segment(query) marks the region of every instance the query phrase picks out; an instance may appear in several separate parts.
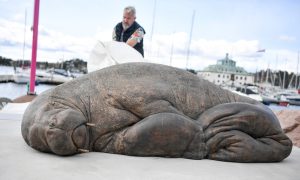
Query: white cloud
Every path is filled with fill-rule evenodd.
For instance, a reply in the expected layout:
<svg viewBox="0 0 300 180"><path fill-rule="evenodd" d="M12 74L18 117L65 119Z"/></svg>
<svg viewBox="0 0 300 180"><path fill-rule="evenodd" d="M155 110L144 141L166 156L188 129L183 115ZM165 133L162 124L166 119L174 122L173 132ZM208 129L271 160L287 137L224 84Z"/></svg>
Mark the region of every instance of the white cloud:
<svg viewBox="0 0 300 180"><path fill-rule="evenodd" d="M259 49L260 45L259 40L239 40L234 42L230 42L225 40L219 40L197 39L192 40L190 47L190 55L187 63L188 36L185 32L166 35L153 35L152 46L150 41L145 40L146 50L145 57L150 60L164 64L170 65L171 60L173 66L184 68L192 68L196 70L200 70L209 65L215 64L217 60L225 57L226 53L229 53L230 57L235 60L242 59L246 59L251 63L255 62L256 59L262 57L262 54L255 52ZM239 66L243 66L244 61L239 61L243 63L236 62ZM255 70L255 68L248 66L248 70L251 71ZM172 61L171 58L172 41L173 43L173 48Z"/></svg>
<svg viewBox="0 0 300 180"><path fill-rule="evenodd" d="M283 41L286 41L291 42L296 40L296 37L284 35L280 35L282 36L279 36L279 39Z"/></svg>
<svg viewBox="0 0 300 180"><path fill-rule="evenodd" d="M50 30L40 25L39 28L38 44L37 61L44 61L55 62L64 59L77 58L81 58L87 60L90 50L97 41L92 37L76 37L64 34L56 31ZM23 52L24 34L24 25L21 23L0 19L0 55L6 57L14 59L22 59ZM25 59L31 59L31 54L32 32L29 25L26 27L25 44L26 42L25 54Z"/></svg>
<svg viewBox="0 0 300 180"><path fill-rule="evenodd" d="M0 20L0 40L12 41L13 42L19 43L23 42L24 27L25 26L19 23L5 20L1 19Z"/></svg>
<svg viewBox="0 0 300 180"><path fill-rule="evenodd" d="M260 48L260 42L257 40L248 40L228 41L220 39L213 40L205 39L193 39L190 46L190 55L187 62L188 33L178 32L171 34L154 34L151 43L146 35L144 42L145 46L145 58L151 62L169 65L181 68L189 68L197 70L201 70L207 66L216 63L218 59L224 58L226 53L229 53L230 57L237 62L237 66L243 66L247 71L254 72L257 70L271 68L292 71L296 72L297 60L297 52L293 52L285 49L266 49L266 53L259 53L255 52ZM105 41L111 40L111 31L103 29L99 27L96 34L86 37L76 37L56 31L48 29L41 24L39 27L39 40L37 58L38 61L56 62L73 58L80 58L88 61L90 52L98 40ZM24 27L23 23L19 23L14 21L8 21L0 18L0 56L16 59L22 59L23 53ZM31 51L32 33L27 25L26 34L26 47L24 53L26 59L31 59ZM171 52L173 44L173 54ZM276 54L278 57L276 62Z"/></svg>

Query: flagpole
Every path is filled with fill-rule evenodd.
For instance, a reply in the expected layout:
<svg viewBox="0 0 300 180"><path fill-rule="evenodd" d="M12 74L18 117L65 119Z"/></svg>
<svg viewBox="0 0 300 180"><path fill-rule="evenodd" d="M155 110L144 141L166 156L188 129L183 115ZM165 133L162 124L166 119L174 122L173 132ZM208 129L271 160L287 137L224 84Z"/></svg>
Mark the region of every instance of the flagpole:
<svg viewBox="0 0 300 180"><path fill-rule="evenodd" d="M36 94L35 91L35 84L36 68L36 64L37 50L38 34L38 30L39 12L39 0L35 0L34 7L34 15L33 28L33 32L32 49L32 54L31 65L30 82L30 86L28 94L32 95Z"/></svg>

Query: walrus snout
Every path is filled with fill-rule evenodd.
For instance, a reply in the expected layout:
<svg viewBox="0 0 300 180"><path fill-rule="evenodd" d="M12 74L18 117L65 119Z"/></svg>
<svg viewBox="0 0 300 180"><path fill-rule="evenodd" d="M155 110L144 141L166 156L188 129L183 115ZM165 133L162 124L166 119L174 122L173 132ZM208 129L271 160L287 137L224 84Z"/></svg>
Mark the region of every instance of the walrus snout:
<svg viewBox="0 0 300 180"><path fill-rule="evenodd" d="M74 154L79 153L78 149L87 149L89 145L89 140L86 127L86 120L84 116L79 112L72 109L66 109L53 116L49 121L47 130L46 135L47 143L51 151L56 154L61 155L70 155Z"/></svg>
<svg viewBox="0 0 300 180"><path fill-rule="evenodd" d="M41 151L46 152L51 152L58 155L72 155L77 153L81 153L79 149L88 149L89 145L89 137L86 125L87 121L82 113L70 108L66 109L45 109L44 116L36 116L36 122L40 122L31 124L28 130L28 134L24 133L24 138L29 145L34 148Z"/></svg>

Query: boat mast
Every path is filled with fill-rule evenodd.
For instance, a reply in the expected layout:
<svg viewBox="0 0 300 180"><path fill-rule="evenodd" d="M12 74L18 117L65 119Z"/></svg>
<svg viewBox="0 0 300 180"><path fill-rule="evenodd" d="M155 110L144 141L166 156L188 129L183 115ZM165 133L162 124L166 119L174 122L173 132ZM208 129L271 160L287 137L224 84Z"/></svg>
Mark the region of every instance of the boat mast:
<svg viewBox="0 0 300 180"><path fill-rule="evenodd" d="M298 82L298 74L299 60L299 49L298 51L298 57L297 61L298 59L297 64L296 76L295 83L295 88L298 89L297 80Z"/></svg>
<svg viewBox="0 0 300 180"><path fill-rule="evenodd" d="M283 83L283 89L285 89L285 82L286 70L284 70ZM286 60L285 67L287 63L287 58Z"/></svg>
<svg viewBox="0 0 300 180"><path fill-rule="evenodd" d="M293 73L292 77L289 82L288 87L289 89L291 86L292 82L295 75Z"/></svg>
<svg viewBox="0 0 300 180"><path fill-rule="evenodd" d="M174 32L172 35L172 40L171 49L170 60L170 64L168 65L172 66L173 50L174 46Z"/></svg>
<svg viewBox="0 0 300 180"><path fill-rule="evenodd" d="M268 82L269 76L269 69L270 71L269 67L270 63L269 61L268 64L266 74L266 81L265 81L267 85L269 81Z"/></svg>
<svg viewBox="0 0 300 180"><path fill-rule="evenodd" d="M191 26L189 39L188 44L187 50L186 63L186 70L188 68L188 64L190 52L190 47L192 36L194 22L195 12L195 10L193 10L192 21Z"/></svg>
<svg viewBox="0 0 300 180"><path fill-rule="evenodd" d="M156 13L156 0L154 0L154 6L153 11L152 24L150 38L150 53L153 54L152 51L152 43L154 42L152 42L154 30L155 19Z"/></svg>
<svg viewBox="0 0 300 180"><path fill-rule="evenodd" d="M32 54L31 65L30 82L30 86L28 94L32 95L36 94L35 91L35 85L36 67L36 63L37 51L38 33L38 29L39 11L39 0L35 0L34 7L34 15L33 28L33 32L32 49Z"/></svg>
<svg viewBox="0 0 300 180"><path fill-rule="evenodd" d="M276 77L277 71L277 64L278 60L278 56L276 53L276 60L275 69L275 73L273 73L273 82L272 86L275 86ZM278 70L278 72L279 72L279 71Z"/></svg>
<svg viewBox="0 0 300 180"><path fill-rule="evenodd" d="M26 31L27 17L27 9L25 9L25 14L24 27L24 31L23 44L23 48L22 57L23 61L22 62L22 66L24 66L24 64L25 58L24 60L25 56L25 52L24 54L25 49L26 35Z"/></svg>

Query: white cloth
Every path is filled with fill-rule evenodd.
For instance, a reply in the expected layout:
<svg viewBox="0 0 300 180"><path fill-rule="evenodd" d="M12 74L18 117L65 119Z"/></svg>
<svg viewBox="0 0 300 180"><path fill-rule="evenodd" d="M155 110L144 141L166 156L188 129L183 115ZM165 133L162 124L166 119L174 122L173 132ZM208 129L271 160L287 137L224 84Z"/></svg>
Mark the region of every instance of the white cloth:
<svg viewBox="0 0 300 180"><path fill-rule="evenodd" d="M91 51L87 66L88 68L88 73L113 65L131 62L146 62L146 61L139 52L136 51L136 50L125 43L121 42L113 41L106 42L98 41L94 48Z"/></svg>

